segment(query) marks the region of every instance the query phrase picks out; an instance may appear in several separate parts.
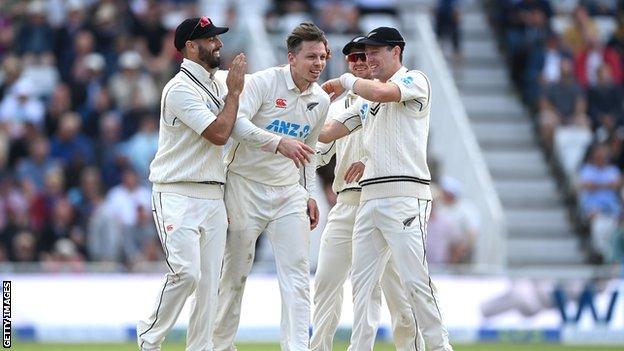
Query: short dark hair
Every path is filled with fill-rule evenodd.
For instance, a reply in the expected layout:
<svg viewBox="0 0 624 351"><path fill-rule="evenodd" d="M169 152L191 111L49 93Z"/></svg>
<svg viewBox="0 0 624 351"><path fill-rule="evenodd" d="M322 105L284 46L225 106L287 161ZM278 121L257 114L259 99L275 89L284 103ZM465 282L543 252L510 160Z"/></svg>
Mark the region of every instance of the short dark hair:
<svg viewBox="0 0 624 351"><path fill-rule="evenodd" d="M327 40L323 31L311 22L304 22L295 27L286 40L288 52L295 54L301 49L302 42L307 41L322 42L325 46L328 55L329 57L330 52Z"/></svg>
<svg viewBox="0 0 624 351"><path fill-rule="evenodd" d="M398 46L400 49L400 61L402 64L403 58L403 54L405 45L403 44L404 45L397 44L399 45L388 45L387 47L389 52L391 50L396 46Z"/></svg>

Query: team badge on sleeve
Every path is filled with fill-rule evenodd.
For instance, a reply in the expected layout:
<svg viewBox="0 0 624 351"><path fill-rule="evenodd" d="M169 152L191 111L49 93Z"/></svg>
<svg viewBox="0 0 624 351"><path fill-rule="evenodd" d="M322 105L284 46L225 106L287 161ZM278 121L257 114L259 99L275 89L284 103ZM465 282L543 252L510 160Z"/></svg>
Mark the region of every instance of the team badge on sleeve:
<svg viewBox="0 0 624 351"><path fill-rule="evenodd" d="M413 77L409 76L402 78L401 80L406 87L412 84L414 80Z"/></svg>

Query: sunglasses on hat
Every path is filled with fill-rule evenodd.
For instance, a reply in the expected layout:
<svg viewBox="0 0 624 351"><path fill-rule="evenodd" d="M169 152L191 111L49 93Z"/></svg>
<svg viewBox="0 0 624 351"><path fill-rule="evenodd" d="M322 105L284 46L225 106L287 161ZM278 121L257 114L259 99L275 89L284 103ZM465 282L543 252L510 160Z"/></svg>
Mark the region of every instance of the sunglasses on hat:
<svg viewBox="0 0 624 351"><path fill-rule="evenodd" d="M350 62L354 63L360 60L364 62L366 62L366 54L362 52L354 52L356 53L351 53L347 55L347 61Z"/></svg>
<svg viewBox="0 0 624 351"><path fill-rule="evenodd" d="M192 30L185 41L191 40L192 37L195 32L200 24L202 24L202 28L203 27L212 23L211 22L210 20L207 16L204 16L200 17L197 23Z"/></svg>

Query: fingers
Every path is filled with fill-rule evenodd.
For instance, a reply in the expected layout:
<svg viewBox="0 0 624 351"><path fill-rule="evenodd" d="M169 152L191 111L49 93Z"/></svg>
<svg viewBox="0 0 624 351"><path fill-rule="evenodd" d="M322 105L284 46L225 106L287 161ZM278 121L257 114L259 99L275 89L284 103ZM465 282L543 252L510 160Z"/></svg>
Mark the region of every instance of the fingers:
<svg viewBox="0 0 624 351"><path fill-rule="evenodd" d="M304 143L300 142L301 146L303 149L305 151L310 154L314 154L315 152L315 150L311 147L308 145Z"/></svg>
<svg viewBox="0 0 624 351"><path fill-rule="evenodd" d="M319 220L319 213L318 208L315 201L311 199L308 202L308 212L310 219L310 228L311 230L315 229L318 224Z"/></svg>

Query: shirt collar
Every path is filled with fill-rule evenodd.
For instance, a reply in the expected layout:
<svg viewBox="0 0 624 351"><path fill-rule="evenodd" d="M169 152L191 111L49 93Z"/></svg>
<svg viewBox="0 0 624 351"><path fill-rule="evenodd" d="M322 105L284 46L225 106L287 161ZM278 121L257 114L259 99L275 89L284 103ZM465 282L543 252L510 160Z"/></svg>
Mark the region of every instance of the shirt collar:
<svg viewBox="0 0 624 351"><path fill-rule="evenodd" d="M209 81L214 79L214 75L218 68L212 69L208 71L203 67L199 64L191 60L184 58L181 67L182 67L188 70L201 81Z"/></svg>
<svg viewBox="0 0 624 351"><path fill-rule="evenodd" d="M290 65L284 65L281 70L285 78L288 90L291 90L302 95L307 95L312 93L312 91L314 83L310 84L308 88L305 91L301 92L295 83L292 76L291 69Z"/></svg>
<svg viewBox="0 0 624 351"><path fill-rule="evenodd" d="M407 72L408 72L408 69L404 66L402 66L399 70L392 75L388 81L394 80L393 79L398 77Z"/></svg>

